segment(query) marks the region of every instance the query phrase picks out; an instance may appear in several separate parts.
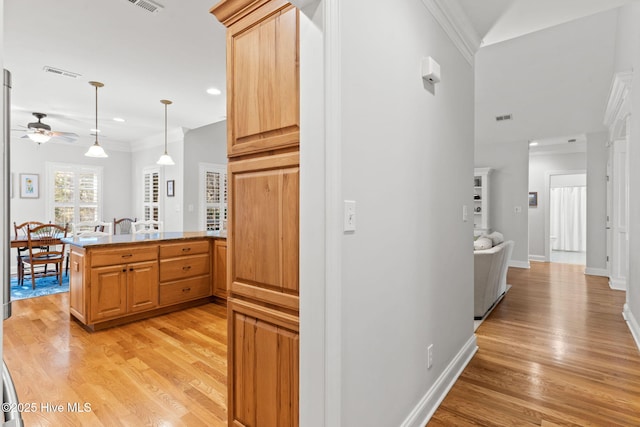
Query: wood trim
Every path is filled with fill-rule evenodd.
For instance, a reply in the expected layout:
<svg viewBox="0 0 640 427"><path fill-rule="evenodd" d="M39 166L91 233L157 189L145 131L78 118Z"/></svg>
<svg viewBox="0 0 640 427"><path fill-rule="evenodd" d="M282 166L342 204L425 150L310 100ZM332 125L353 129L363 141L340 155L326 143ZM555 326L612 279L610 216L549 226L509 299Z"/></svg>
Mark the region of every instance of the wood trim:
<svg viewBox="0 0 640 427"><path fill-rule="evenodd" d="M210 13L214 15L221 23L228 27L246 15L252 12L263 5L269 2L269 0L222 0L210 9Z"/></svg>
<svg viewBox="0 0 640 427"><path fill-rule="evenodd" d="M237 312L277 325L295 332L299 332L299 317L276 310L260 305L245 301L236 299L232 297L228 299L228 308L229 312L228 321L231 322L232 316L231 312Z"/></svg>
<svg viewBox="0 0 640 427"><path fill-rule="evenodd" d="M624 304L623 316L630 330L636 344L640 351L640 325L635 317L628 304Z"/></svg>
<svg viewBox="0 0 640 427"><path fill-rule="evenodd" d="M231 286L231 295L236 294L241 296L266 302L297 311L299 311L299 296L288 295L278 291L273 291L271 290L248 285L234 281Z"/></svg>
<svg viewBox="0 0 640 427"><path fill-rule="evenodd" d="M232 173L238 173L283 168L285 167L298 166L300 160L299 151L292 152L265 157L259 157L231 162L228 165L228 175L230 178Z"/></svg>

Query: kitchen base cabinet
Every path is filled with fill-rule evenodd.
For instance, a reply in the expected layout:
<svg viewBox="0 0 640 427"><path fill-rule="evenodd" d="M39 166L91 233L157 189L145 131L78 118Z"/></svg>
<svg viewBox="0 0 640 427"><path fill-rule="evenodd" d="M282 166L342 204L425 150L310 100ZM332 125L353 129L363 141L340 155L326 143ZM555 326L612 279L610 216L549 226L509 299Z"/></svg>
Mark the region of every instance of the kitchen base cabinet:
<svg viewBox="0 0 640 427"><path fill-rule="evenodd" d="M226 302L227 296L227 245L226 240L214 240L213 259L213 294L218 297L223 298Z"/></svg>
<svg viewBox="0 0 640 427"><path fill-rule="evenodd" d="M145 241L137 243L114 244L113 237L103 243L81 245L70 243L70 314L89 330L97 330L213 301L212 297L213 267L212 248L217 239L203 238Z"/></svg>

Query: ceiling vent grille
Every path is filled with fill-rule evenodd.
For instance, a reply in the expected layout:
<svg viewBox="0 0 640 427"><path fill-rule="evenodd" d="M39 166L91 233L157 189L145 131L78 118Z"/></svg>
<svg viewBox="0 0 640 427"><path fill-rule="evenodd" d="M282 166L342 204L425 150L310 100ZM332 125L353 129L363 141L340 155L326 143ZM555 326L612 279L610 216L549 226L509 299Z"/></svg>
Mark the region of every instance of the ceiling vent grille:
<svg viewBox="0 0 640 427"><path fill-rule="evenodd" d="M155 13L159 12L163 10L163 6L151 0L128 0L131 4L135 5L151 13Z"/></svg>
<svg viewBox="0 0 640 427"><path fill-rule="evenodd" d="M570 140L569 138L568 143L573 143L577 142L577 139L573 138L571 139Z"/></svg>
<svg viewBox="0 0 640 427"><path fill-rule="evenodd" d="M81 74L68 71L48 66L44 66L43 69L44 72L55 74L72 78L76 78L80 76L81 76Z"/></svg>
<svg viewBox="0 0 640 427"><path fill-rule="evenodd" d="M513 118L512 114L508 114L506 115L496 116L496 121L501 122L501 121L512 120Z"/></svg>

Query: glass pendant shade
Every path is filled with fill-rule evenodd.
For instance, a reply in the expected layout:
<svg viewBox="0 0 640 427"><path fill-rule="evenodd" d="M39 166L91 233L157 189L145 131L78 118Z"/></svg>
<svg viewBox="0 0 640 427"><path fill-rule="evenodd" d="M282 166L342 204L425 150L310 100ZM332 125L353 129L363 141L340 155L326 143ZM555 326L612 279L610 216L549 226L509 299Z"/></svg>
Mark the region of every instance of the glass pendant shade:
<svg viewBox="0 0 640 427"><path fill-rule="evenodd" d="M95 128L96 132L95 134L96 138L94 143L88 150L85 154L86 157L103 158L109 157L108 156L105 151L100 145L98 141L98 88L104 86L104 84L99 82L91 81L90 80L89 84L95 87L96 96L95 97L96 101L95 106L95 116L96 120L95 123Z"/></svg>
<svg viewBox="0 0 640 427"><path fill-rule="evenodd" d="M104 150L98 143L98 141L96 141L88 150L85 154L85 156L89 157L102 158L107 158L108 156Z"/></svg>
<svg viewBox="0 0 640 427"><path fill-rule="evenodd" d="M175 165L175 163L171 157L168 153L167 144L167 106L173 102L169 100L162 100L160 101L165 107L165 134L164 153L157 162L158 165L164 165L168 166L171 165Z"/></svg>

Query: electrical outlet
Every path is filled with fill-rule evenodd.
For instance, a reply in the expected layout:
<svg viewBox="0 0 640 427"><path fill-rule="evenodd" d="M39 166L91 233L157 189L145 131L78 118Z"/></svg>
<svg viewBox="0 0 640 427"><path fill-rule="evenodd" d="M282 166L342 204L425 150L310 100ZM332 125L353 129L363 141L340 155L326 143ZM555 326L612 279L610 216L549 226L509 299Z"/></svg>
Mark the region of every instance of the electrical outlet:
<svg viewBox="0 0 640 427"><path fill-rule="evenodd" d="M433 344L430 344L428 347L428 359L427 368L430 370L433 364Z"/></svg>

